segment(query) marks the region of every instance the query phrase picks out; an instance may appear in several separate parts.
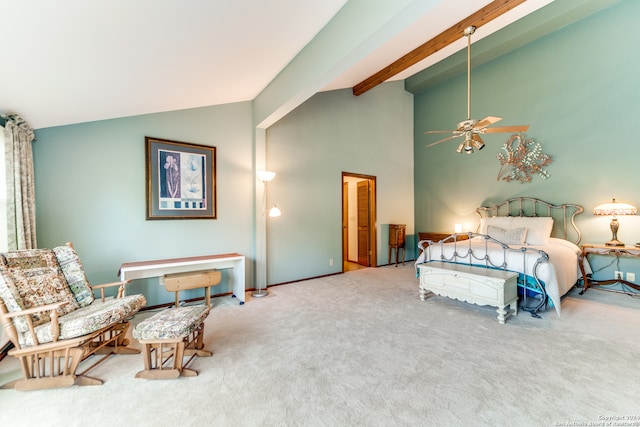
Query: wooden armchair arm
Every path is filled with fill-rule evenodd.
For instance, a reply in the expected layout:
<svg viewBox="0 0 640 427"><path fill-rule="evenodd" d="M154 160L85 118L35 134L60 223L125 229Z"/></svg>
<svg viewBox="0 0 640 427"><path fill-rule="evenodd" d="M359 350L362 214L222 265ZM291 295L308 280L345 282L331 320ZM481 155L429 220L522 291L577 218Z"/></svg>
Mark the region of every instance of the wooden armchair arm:
<svg viewBox="0 0 640 427"><path fill-rule="evenodd" d="M125 286L132 280L127 280L125 281L120 281L97 285L92 285L91 288L92 290L96 289L100 290L101 297L101 301L104 302L105 298L105 289L112 287L119 286L116 298L120 298L124 295L125 291Z"/></svg>
<svg viewBox="0 0 640 427"><path fill-rule="evenodd" d="M57 341L60 330L58 320L58 314L57 309L68 304L68 302L58 302L22 310L15 312L8 312L3 302L0 299L0 320L11 340L16 348L21 348L19 343L18 334L14 324L10 319L20 316L24 316L35 345L39 345L32 319L30 315L36 313L41 312L50 311L50 325L52 337L54 342Z"/></svg>
<svg viewBox="0 0 640 427"><path fill-rule="evenodd" d="M68 304L66 300L65 302L58 302L45 305L22 310L15 312L9 312L3 315L9 318L25 315L28 315L40 312L55 310Z"/></svg>

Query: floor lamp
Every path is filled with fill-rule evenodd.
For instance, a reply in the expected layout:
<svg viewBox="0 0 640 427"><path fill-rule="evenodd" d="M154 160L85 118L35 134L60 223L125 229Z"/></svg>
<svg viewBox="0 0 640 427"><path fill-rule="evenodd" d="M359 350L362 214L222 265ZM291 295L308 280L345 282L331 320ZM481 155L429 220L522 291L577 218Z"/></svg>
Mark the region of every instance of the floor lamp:
<svg viewBox="0 0 640 427"><path fill-rule="evenodd" d="M262 280L258 280L257 287L252 293L251 296L257 298L267 296L268 292L266 288L267 278L267 268L268 264L267 259L267 252L266 245L267 247L266 230L266 199L268 183L275 178L276 173L271 171L256 171L257 178L264 184L263 193L261 221L260 226L264 237L260 243L259 251L261 255L260 259L264 261L264 281L265 287L262 289ZM274 203L273 207L268 212L269 217L277 217L281 215L281 212Z"/></svg>

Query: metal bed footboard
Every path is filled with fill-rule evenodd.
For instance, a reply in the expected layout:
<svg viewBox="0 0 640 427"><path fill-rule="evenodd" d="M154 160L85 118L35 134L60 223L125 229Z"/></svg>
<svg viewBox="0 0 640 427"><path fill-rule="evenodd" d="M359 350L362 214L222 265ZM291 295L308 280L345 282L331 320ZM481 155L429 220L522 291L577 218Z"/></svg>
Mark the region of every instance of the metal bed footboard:
<svg viewBox="0 0 640 427"><path fill-rule="evenodd" d="M421 240L418 244L419 250L423 251L419 261L425 262L432 261L439 261L480 266L511 271L519 273L518 286L523 290L523 297L520 304L520 309L529 312L533 317L540 318L539 312L548 305L548 297L544 284L538 277L538 267L543 263L549 263L549 256L545 251L525 246L513 248L487 235L470 232L462 234L453 234L437 243L430 240ZM521 253L523 257L523 272L516 269L510 269L507 260L509 253ZM477 237L481 237L484 243L482 247L473 247L473 241L477 242ZM495 246L491 247L493 254L489 255L489 243L498 245L503 251L497 253ZM445 254L445 244L449 247L453 246L453 251L449 256ZM440 254L432 254L432 248L440 247ZM535 298L529 298L529 290L539 296ZM528 255L532 253L539 255L532 260ZM532 276L527 274L528 268L531 263ZM465 240L459 240L459 236L466 236ZM528 300L533 299L534 305Z"/></svg>

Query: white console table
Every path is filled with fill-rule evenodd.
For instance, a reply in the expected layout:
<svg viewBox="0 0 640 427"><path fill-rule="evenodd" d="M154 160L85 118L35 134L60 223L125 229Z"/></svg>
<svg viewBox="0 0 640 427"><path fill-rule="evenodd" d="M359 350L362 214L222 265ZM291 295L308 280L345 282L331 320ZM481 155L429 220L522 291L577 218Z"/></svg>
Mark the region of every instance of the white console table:
<svg viewBox="0 0 640 427"><path fill-rule="evenodd" d="M215 269L230 269L229 279L233 290L233 296L239 299L241 306L245 301L245 257L237 253L223 254L169 259L132 262L127 262L122 264L118 273L121 281L148 278L159 277L162 279L167 274L190 272Z"/></svg>

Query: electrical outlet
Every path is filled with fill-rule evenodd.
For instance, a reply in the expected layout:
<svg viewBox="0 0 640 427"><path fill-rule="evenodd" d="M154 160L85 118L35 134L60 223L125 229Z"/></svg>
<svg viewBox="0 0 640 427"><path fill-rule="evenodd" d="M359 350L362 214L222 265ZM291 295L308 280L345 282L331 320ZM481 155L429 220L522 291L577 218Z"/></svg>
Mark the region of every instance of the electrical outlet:
<svg viewBox="0 0 640 427"><path fill-rule="evenodd" d="M330 258L329 261L329 266L333 266L334 265L334 261L333 258Z"/></svg>
<svg viewBox="0 0 640 427"><path fill-rule="evenodd" d="M624 273L621 271L615 271L614 274L614 279L617 280L622 280L624 276Z"/></svg>
<svg viewBox="0 0 640 427"><path fill-rule="evenodd" d="M630 282L635 282L635 273L629 272L627 272L626 276L626 280Z"/></svg>

